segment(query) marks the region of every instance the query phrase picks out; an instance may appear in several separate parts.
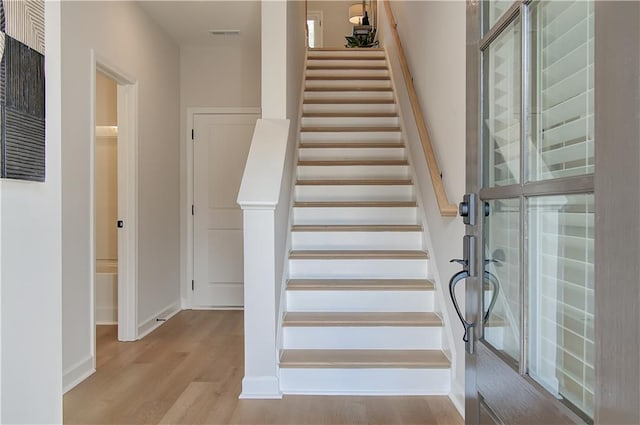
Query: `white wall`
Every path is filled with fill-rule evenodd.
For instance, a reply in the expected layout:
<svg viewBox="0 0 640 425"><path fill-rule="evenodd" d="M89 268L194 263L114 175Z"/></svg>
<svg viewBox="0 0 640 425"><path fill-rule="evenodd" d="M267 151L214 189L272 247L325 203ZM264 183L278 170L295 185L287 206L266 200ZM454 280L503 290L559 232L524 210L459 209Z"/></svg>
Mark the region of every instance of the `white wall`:
<svg viewBox="0 0 640 425"><path fill-rule="evenodd" d="M72 378L91 372L94 350L92 335L90 276L93 272L90 268L90 161L91 49L110 66L136 80L138 85L138 253L138 325L155 323L156 315L179 307L179 222L179 160L180 156L179 113L179 51L173 41L133 2L89 1L85 2L66 2L62 3L63 87L62 113L64 142L62 152L63 168L62 217L63 239L63 357L66 386Z"/></svg>
<svg viewBox="0 0 640 425"><path fill-rule="evenodd" d="M62 423L62 373L61 308L61 192L60 61L60 3L51 1L45 4L46 76L46 179L44 183L31 183L6 180L0 181L0 334L1 338L0 361L0 423Z"/></svg>
<svg viewBox="0 0 640 425"><path fill-rule="evenodd" d="M285 262L287 257L286 246L289 229L289 220L294 173L294 157L296 150L299 130L300 104L306 53L305 38L306 22L304 1L287 2L286 67L286 96L280 100L285 103L286 117L290 121L289 132L289 140L287 147L280 197L276 212L276 245L275 249L276 257L276 312L279 313L279 304L281 297L282 282Z"/></svg>
<svg viewBox="0 0 640 425"><path fill-rule="evenodd" d="M465 95L466 14L465 1L393 1L392 6L415 86L443 176L444 185L450 202L458 203L465 191ZM464 347L462 341L462 328L453 309L446 290L449 278L460 269L458 265L448 263L451 258L461 258L464 227L461 218L440 217L423 153L416 136L410 142L412 154L425 207L428 232L432 244L431 261L436 267L440 284L445 293L446 307L454 338L454 381L452 387L453 396L458 408L464 408ZM382 14L385 6L380 4L380 27L386 19ZM414 119L409 111L403 115L406 120ZM382 39L392 36L389 34L381 34Z"/></svg>
<svg viewBox="0 0 640 425"><path fill-rule="evenodd" d="M323 48L336 47L343 48L346 42L345 36L352 34L353 26L348 20L348 13L349 5L360 2L357 0L325 1L319 0L314 1L308 1L307 11L312 12L322 11L323 15L322 29L323 37Z"/></svg>
<svg viewBox="0 0 640 425"><path fill-rule="evenodd" d="M261 45L259 37L251 38L250 34L243 34L239 36L219 36L211 41L212 45L189 45L180 47L180 107L181 135L186 144L193 123L187 123L187 108L210 108L214 107L225 108L260 108L261 92ZM183 208L181 243L181 275L183 279L181 293L183 304L187 305L188 293L191 288L189 274L187 235L190 229L187 223L187 217L191 213ZM181 205L187 205L187 192L186 188L188 183L186 149L181 149L181 174L183 190L181 196ZM253 5L251 8L245 1L243 7L249 12L246 17L252 21L252 25L258 28L257 34L260 34L260 1L252 1Z"/></svg>
<svg viewBox="0 0 640 425"><path fill-rule="evenodd" d="M180 48L180 96L183 107L256 107L260 106L260 41L250 44L219 46L185 46Z"/></svg>

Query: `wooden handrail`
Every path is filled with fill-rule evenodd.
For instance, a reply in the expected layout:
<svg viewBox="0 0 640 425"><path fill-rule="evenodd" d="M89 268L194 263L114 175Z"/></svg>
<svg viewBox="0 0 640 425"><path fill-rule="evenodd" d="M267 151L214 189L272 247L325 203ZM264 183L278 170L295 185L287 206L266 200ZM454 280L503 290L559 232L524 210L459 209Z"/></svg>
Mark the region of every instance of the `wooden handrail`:
<svg viewBox="0 0 640 425"><path fill-rule="evenodd" d="M450 203L447 197L442 180L441 174L426 125L423 116L404 51L397 29L397 24L393 15L389 0L383 0L390 27L397 46L399 59L411 106L428 167L441 216L457 216L457 208L455 204Z"/></svg>

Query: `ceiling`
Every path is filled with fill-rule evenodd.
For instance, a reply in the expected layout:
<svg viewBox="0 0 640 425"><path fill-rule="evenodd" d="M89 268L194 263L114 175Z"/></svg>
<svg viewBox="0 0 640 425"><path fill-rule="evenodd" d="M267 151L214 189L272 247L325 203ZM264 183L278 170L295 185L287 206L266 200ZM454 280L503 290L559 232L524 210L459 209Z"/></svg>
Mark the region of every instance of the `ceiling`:
<svg viewBox="0 0 640 425"><path fill-rule="evenodd" d="M205 0L197 1L167 0L159 1L141 0L138 4L181 46L234 46L243 47L258 46L260 42L260 35L261 9L259 0ZM240 35L210 35L209 30L240 30Z"/></svg>

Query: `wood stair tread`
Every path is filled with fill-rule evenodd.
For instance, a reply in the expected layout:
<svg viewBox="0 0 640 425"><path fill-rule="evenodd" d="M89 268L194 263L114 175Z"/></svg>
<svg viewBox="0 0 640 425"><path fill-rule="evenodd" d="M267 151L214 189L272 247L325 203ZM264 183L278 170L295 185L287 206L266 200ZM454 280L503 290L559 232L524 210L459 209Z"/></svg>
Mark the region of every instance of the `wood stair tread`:
<svg viewBox="0 0 640 425"><path fill-rule="evenodd" d="M433 282L429 280L419 279L292 279L287 282L287 290L296 290L305 291L310 290L314 291L323 290L341 290L356 291L385 290L423 290L432 291L435 287Z"/></svg>
<svg viewBox="0 0 640 425"><path fill-rule="evenodd" d="M405 148L403 141L391 142L351 142L345 141L343 142L302 142L299 147L301 149L338 149L342 148L349 149L366 148L364 149L377 148Z"/></svg>
<svg viewBox="0 0 640 425"><path fill-rule="evenodd" d="M321 127L303 127L300 132L399 132L402 130L398 127L391 126L375 127L367 127L363 126L359 127L334 127L325 126Z"/></svg>
<svg viewBox="0 0 640 425"><path fill-rule="evenodd" d="M357 61L361 60L364 61L382 61L386 61L385 57L381 55L353 55L349 56L345 55L311 55L313 56L308 56L307 60L326 60L337 61L341 60L350 61L354 60Z"/></svg>
<svg viewBox="0 0 640 425"><path fill-rule="evenodd" d="M420 225L293 225L291 231L294 232L421 232L424 228Z"/></svg>
<svg viewBox="0 0 640 425"><path fill-rule="evenodd" d="M383 65L334 65L328 64L330 65L311 65L307 66L306 70L388 70L387 64Z"/></svg>
<svg viewBox="0 0 640 425"><path fill-rule="evenodd" d="M389 81L391 77L387 76L367 75L343 75L321 76L310 76L308 75L304 77L308 81L329 81L352 80L380 81Z"/></svg>
<svg viewBox="0 0 640 425"><path fill-rule="evenodd" d="M429 259L428 255L426 251L416 250L292 250L289 254L289 259L319 259L334 259L338 260L345 259Z"/></svg>
<svg viewBox="0 0 640 425"><path fill-rule="evenodd" d="M407 160L298 160L298 166L408 166L409 164Z"/></svg>
<svg viewBox="0 0 640 425"><path fill-rule="evenodd" d="M492 312L489 316L489 319L485 325L488 328L505 327L509 326L509 321L505 318Z"/></svg>
<svg viewBox="0 0 640 425"><path fill-rule="evenodd" d="M414 201L299 201L294 203L294 207L331 208L342 208L375 207L381 207L385 208L392 207L417 207L417 203Z"/></svg>
<svg viewBox="0 0 640 425"><path fill-rule="evenodd" d="M374 186L405 186L414 184L411 180L380 180L382 179L373 180L337 179L332 179L330 180L297 180L295 185L304 186L351 186L349 185L358 186L365 186L369 185Z"/></svg>
<svg viewBox="0 0 640 425"><path fill-rule="evenodd" d="M302 114L302 118L397 118L399 117L397 112L337 112L339 113L318 112L312 113L308 112Z"/></svg>
<svg viewBox="0 0 640 425"><path fill-rule="evenodd" d="M280 368L421 368L431 368L446 369L450 367L450 362L441 350L302 350L282 350L280 357Z"/></svg>
<svg viewBox="0 0 640 425"><path fill-rule="evenodd" d="M390 87L366 87L360 86L356 87L350 86L325 86L323 87L306 87L304 92L362 92L360 91L369 92L391 92L394 90Z"/></svg>
<svg viewBox="0 0 640 425"><path fill-rule="evenodd" d="M305 104L369 104L396 104L395 99L379 99L373 98L369 99L365 98L355 98L349 99L337 98L335 99L306 99L302 102Z"/></svg>
<svg viewBox="0 0 640 425"><path fill-rule="evenodd" d="M307 49L310 54L317 51L332 52L368 52L366 53L373 52L381 52L385 49L381 47L356 47L352 48L340 47L310 47Z"/></svg>
<svg viewBox="0 0 640 425"><path fill-rule="evenodd" d="M283 326L292 327L335 327L346 326L371 327L388 326L437 327L442 326L442 321L435 313L429 312L287 312L284 317L283 322Z"/></svg>

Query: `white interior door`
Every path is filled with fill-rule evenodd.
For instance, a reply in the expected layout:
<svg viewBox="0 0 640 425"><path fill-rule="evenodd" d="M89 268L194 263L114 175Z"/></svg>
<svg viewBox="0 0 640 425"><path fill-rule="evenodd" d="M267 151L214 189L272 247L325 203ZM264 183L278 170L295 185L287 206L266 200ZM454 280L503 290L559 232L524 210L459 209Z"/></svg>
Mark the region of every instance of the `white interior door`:
<svg viewBox="0 0 640 425"><path fill-rule="evenodd" d="M307 14L308 43L310 48L323 48L323 33L322 20L323 11L308 11Z"/></svg>
<svg viewBox="0 0 640 425"><path fill-rule="evenodd" d="M194 278L192 300L192 307L197 308L217 307L224 308L243 307L243 249L242 212L236 201L258 114L237 115L221 114L195 114L193 123L194 133L193 166L194 198Z"/></svg>

